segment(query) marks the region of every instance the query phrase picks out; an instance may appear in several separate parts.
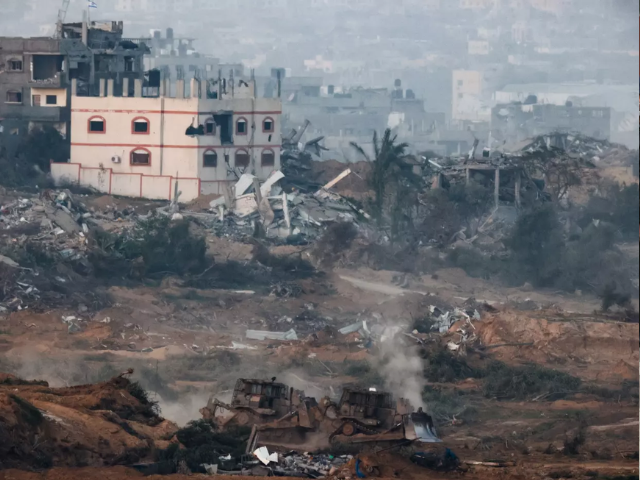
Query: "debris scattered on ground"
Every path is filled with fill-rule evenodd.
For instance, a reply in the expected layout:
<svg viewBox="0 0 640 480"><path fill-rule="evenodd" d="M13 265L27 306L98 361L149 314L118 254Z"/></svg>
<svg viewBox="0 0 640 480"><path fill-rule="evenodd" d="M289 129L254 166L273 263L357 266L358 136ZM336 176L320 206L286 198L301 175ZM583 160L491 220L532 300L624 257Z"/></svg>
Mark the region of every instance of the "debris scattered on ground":
<svg viewBox="0 0 640 480"><path fill-rule="evenodd" d="M249 330L245 333L247 339L263 341L261 340L278 340L282 341L293 340L299 340L295 330L292 329L286 332L277 332L261 331Z"/></svg>

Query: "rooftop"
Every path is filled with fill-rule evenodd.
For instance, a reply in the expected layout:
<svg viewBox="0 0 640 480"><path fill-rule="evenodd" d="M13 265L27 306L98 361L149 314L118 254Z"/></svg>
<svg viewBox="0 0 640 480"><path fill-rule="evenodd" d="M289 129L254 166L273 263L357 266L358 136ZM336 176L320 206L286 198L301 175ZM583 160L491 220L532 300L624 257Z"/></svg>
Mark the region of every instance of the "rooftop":
<svg viewBox="0 0 640 480"><path fill-rule="evenodd" d="M616 85L608 84L586 83L533 83L529 84L509 84L498 90L502 92L527 93L547 93L551 94L556 93L568 93L574 95L593 95L605 92L636 92L637 88L634 84Z"/></svg>

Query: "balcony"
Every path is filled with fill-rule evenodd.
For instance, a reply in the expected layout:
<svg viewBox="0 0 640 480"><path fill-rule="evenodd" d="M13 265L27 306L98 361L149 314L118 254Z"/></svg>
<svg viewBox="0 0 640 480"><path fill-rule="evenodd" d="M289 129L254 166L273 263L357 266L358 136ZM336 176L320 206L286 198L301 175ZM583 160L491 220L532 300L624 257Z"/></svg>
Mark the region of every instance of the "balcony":
<svg viewBox="0 0 640 480"><path fill-rule="evenodd" d="M65 86L62 77L62 73L57 73L54 77L43 79L29 79L27 83L30 87L37 88L61 88Z"/></svg>

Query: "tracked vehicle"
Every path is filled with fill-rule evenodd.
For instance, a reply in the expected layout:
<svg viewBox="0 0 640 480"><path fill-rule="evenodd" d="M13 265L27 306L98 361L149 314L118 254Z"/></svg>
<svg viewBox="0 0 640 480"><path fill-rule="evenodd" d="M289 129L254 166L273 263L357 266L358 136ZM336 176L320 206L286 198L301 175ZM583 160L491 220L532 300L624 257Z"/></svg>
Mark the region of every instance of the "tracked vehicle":
<svg viewBox="0 0 640 480"><path fill-rule="evenodd" d="M420 409L416 411L405 399L395 400L390 393L361 389L345 388L338 403L324 397L319 403L314 398L306 397L302 391L292 389L283 384L259 380L241 380L236 383L231 403L227 404L212 398L206 407L200 410L204 417L213 421L222 429L235 425L252 427L252 433L247 449L250 453L256 446L312 451L328 448L333 445L386 444L409 443L415 441L427 443L439 442L431 417Z"/></svg>

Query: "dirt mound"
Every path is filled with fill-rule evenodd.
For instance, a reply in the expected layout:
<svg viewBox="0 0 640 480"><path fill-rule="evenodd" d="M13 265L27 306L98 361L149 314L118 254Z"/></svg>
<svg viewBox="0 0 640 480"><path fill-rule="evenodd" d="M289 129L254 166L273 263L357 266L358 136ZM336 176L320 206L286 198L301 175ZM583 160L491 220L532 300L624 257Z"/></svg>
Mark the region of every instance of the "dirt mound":
<svg viewBox="0 0 640 480"><path fill-rule="evenodd" d="M515 344L533 343L531 346L505 347L496 348L491 351L503 361L531 361L543 364L556 365L560 368L575 369L575 374L583 378L603 380L621 380L629 377L629 368L625 366L638 364L638 327L634 324L577 320L555 321L544 318L532 318L518 312L505 311L487 317L475 324L479 335L484 345ZM553 317L553 313L549 311L549 317ZM584 368L588 364L590 368Z"/></svg>
<svg viewBox="0 0 640 480"><path fill-rule="evenodd" d="M157 443L164 446L163 438L169 438L178 427L159 416L156 405L146 397L146 393L137 385L121 375L99 384L56 389L50 388L46 382L25 382L11 376L3 376L4 380L0 384L0 468L48 468L54 466L107 466L125 463L130 464L146 459Z"/></svg>

